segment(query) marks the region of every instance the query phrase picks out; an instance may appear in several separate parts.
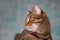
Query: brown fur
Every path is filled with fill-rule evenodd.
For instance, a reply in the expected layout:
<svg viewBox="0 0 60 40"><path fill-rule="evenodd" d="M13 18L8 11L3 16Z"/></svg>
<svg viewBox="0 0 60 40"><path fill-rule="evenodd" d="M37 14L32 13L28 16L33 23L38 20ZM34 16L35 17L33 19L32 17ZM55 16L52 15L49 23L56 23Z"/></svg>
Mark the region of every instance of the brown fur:
<svg viewBox="0 0 60 40"><path fill-rule="evenodd" d="M29 13L26 18L25 22L25 26L29 25L27 26L29 27L30 25L30 28L32 24L36 24L38 27L35 32L29 31L25 29L20 35L20 37L16 37L15 40L48 40L52 40L51 34L50 23L44 11L42 10L41 9L41 14L38 15L36 11L34 10L30 11L32 12L29 11ZM29 22L28 20L29 17ZM19 38L20 39L18 39L18 38Z"/></svg>

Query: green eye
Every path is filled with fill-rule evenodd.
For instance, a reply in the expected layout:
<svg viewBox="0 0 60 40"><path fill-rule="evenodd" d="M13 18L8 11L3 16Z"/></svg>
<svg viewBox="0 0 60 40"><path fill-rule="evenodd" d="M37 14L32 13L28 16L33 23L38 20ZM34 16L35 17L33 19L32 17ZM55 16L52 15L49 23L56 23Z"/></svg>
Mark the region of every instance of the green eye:
<svg viewBox="0 0 60 40"><path fill-rule="evenodd" d="M31 16L29 21L32 22L33 18Z"/></svg>

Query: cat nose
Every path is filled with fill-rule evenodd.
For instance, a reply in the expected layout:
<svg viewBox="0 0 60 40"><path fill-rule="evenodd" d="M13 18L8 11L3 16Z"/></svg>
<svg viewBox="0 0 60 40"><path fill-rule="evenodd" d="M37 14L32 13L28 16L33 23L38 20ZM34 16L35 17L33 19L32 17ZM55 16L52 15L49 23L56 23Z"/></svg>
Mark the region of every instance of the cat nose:
<svg viewBox="0 0 60 40"><path fill-rule="evenodd" d="M31 26L31 23L30 23L26 26Z"/></svg>

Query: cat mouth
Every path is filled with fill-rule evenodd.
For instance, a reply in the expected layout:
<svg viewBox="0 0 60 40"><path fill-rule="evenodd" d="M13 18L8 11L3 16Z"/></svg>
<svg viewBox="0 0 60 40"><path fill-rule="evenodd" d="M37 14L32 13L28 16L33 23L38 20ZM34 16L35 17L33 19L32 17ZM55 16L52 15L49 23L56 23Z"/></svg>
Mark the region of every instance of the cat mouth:
<svg viewBox="0 0 60 40"><path fill-rule="evenodd" d="M29 26L27 25L25 28L29 31L33 31L33 32L37 30L38 26L35 24L33 24Z"/></svg>
<svg viewBox="0 0 60 40"><path fill-rule="evenodd" d="M33 26L32 25L31 23L28 23L24 26L29 27Z"/></svg>

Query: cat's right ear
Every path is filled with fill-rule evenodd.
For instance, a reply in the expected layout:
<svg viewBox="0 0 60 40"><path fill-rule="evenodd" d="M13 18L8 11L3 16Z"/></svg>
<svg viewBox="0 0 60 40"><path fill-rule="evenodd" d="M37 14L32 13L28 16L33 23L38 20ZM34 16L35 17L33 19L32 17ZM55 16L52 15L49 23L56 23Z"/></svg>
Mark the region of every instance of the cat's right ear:
<svg viewBox="0 0 60 40"><path fill-rule="evenodd" d="M41 16L41 7L40 9L38 5L34 5L33 8L37 13L35 13L39 15L40 14Z"/></svg>

